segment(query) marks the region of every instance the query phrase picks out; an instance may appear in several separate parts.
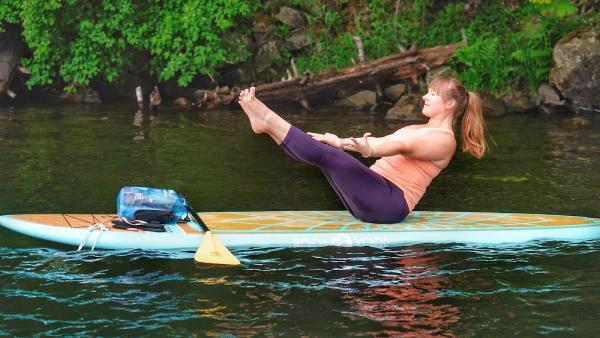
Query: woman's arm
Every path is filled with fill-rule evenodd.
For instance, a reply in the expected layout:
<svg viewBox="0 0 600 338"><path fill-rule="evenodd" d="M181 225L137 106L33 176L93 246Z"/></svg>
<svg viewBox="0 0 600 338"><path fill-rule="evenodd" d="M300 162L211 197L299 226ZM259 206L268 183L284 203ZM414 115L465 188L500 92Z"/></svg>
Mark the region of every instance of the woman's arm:
<svg viewBox="0 0 600 338"><path fill-rule="evenodd" d="M347 144L351 138L339 138L336 134L326 133L324 134L308 132L307 134L313 138L318 141L340 149L347 150L356 151L355 149L343 147L343 144ZM368 142L373 145L378 145L387 141L388 136L381 137L369 137Z"/></svg>
<svg viewBox="0 0 600 338"><path fill-rule="evenodd" d="M370 132L367 138L367 141L372 147L376 147L383 144L387 143L390 135L385 136L381 137L376 137L370 136ZM351 146L346 146L347 144L352 142L351 141L352 137L348 138L346 138L340 139L341 146L342 146L344 150L359 152L358 150Z"/></svg>
<svg viewBox="0 0 600 338"><path fill-rule="evenodd" d="M423 136L410 137L402 139L371 144L368 132L361 138L351 138L347 141L341 142L344 147L361 153L365 157L383 157L397 155L399 154L420 160L436 161L446 159L449 153L454 153L456 145L455 139L447 133L435 131L427 131Z"/></svg>
<svg viewBox="0 0 600 338"><path fill-rule="evenodd" d="M317 133L308 132L306 133L314 139L322 143L327 144L333 147L340 148L341 148L341 143L342 139L341 139L336 135L331 133L327 133L327 132L323 134Z"/></svg>

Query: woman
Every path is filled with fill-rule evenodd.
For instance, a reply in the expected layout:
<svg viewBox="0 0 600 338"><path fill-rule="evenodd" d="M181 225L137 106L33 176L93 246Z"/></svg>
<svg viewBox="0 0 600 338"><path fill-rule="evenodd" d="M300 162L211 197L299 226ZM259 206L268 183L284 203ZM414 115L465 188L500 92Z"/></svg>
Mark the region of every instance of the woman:
<svg viewBox="0 0 600 338"><path fill-rule="evenodd" d="M372 137L366 132L362 138L340 138L333 134L305 133L289 124L255 97L254 87L240 92L239 103L248 116L254 133L267 133L287 153L293 158L320 168L348 211L357 218L371 223L396 223L404 219L414 208L435 176L448 165L456 149L456 142L453 131L457 118L462 114L463 151L467 151L477 158L482 158L485 151L484 126L480 101L476 93L467 91L457 79L446 77L437 77L430 83L428 93L423 97L424 103L422 113L430 119L426 124L405 126L392 134L382 137ZM371 167L367 167L343 150L359 152L363 157L380 157Z"/></svg>

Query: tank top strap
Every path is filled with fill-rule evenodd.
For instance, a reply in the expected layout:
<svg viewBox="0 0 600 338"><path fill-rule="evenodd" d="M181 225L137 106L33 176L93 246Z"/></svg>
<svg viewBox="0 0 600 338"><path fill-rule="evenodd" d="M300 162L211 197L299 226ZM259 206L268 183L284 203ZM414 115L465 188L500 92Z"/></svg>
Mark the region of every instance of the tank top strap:
<svg viewBox="0 0 600 338"><path fill-rule="evenodd" d="M428 127L424 128L420 128L416 130L418 130L422 133L420 134L423 135L428 131L434 130L437 131L446 132L451 134L454 135L454 133L452 130L444 128Z"/></svg>

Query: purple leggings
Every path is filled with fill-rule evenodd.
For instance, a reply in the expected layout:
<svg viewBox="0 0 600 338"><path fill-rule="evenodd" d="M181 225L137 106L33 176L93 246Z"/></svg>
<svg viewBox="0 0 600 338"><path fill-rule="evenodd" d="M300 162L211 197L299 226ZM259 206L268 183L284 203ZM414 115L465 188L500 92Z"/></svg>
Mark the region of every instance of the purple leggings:
<svg viewBox="0 0 600 338"><path fill-rule="evenodd" d="M409 212L402 190L388 180L369 168L352 156L341 150L315 140L293 125L280 146L288 155L297 160L317 167L322 171L332 187L339 197L347 210L354 216L362 221L374 223L394 223L399 222L405 218Z"/></svg>

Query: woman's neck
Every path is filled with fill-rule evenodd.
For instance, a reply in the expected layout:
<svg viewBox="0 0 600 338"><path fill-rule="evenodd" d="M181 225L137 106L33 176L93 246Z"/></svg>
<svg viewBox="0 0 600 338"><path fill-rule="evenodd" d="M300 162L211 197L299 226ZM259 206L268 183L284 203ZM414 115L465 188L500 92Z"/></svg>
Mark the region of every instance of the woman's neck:
<svg viewBox="0 0 600 338"><path fill-rule="evenodd" d="M446 115L431 117L427 123L427 127L438 128L453 129L453 124L454 120L452 114L444 114Z"/></svg>

